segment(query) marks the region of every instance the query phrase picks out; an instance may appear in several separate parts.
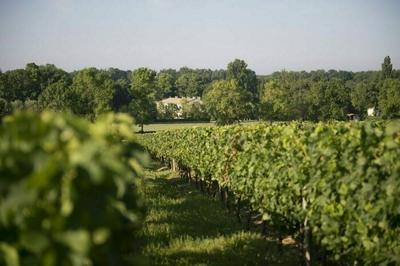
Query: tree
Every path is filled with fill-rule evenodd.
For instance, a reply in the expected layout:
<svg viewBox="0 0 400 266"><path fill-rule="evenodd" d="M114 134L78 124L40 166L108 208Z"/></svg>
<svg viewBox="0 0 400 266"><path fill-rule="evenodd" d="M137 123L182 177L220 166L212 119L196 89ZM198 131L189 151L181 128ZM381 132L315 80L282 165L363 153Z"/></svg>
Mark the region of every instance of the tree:
<svg viewBox="0 0 400 266"><path fill-rule="evenodd" d="M292 72L284 71L280 73L279 77L266 82L260 91L260 114L264 119L275 120L293 120L298 119L302 120L310 118L309 117L308 109L309 105L310 81L306 79L300 79Z"/></svg>
<svg viewBox="0 0 400 266"><path fill-rule="evenodd" d="M53 65L49 65L39 66L33 63L30 63L26 65L25 69L18 69L5 72L0 77L0 96L10 102L16 100L24 101L28 99L37 100L42 91L49 85L61 79L65 79L69 78L68 73L62 70L57 68Z"/></svg>
<svg viewBox="0 0 400 266"><path fill-rule="evenodd" d="M204 104L194 101L196 102L189 103L188 101L184 101L182 104L182 115L184 119L195 120L193 121L198 121L203 120L201 121L209 120L209 115L208 115L206 110Z"/></svg>
<svg viewBox="0 0 400 266"><path fill-rule="evenodd" d="M157 75L156 82L157 88L156 99L160 100L161 99L173 96L175 95L175 89L174 85L175 81L173 75L169 73L165 72L161 72Z"/></svg>
<svg viewBox="0 0 400 266"><path fill-rule="evenodd" d="M351 111L351 104L350 95L347 88L345 86L344 81L336 79L332 80L326 81L321 81L313 83L310 90L310 118L313 120L328 120L333 119L338 120L342 120L346 119L346 114Z"/></svg>
<svg viewBox="0 0 400 266"><path fill-rule="evenodd" d="M130 71L126 71L115 68L110 68L106 71L110 74L111 78L115 81L122 80L127 80L129 79Z"/></svg>
<svg viewBox="0 0 400 266"><path fill-rule="evenodd" d="M76 99L76 94L74 94L70 86L70 82L66 80L60 80L51 84L45 88L39 97L38 100L39 109L43 110L48 109L56 111L64 111L70 109L72 112L74 107L73 105L75 97Z"/></svg>
<svg viewBox="0 0 400 266"><path fill-rule="evenodd" d="M386 56L382 65L382 75L384 79L391 78L392 74L392 67L391 60L389 56Z"/></svg>
<svg viewBox="0 0 400 266"><path fill-rule="evenodd" d="M290 115L290 119L302 120L309 119L309 104L310 106L309 98L311 83L307 80L298 80L294 82L290 88L290 94L288 99L289 101Z"/></svg>
<svg viewBox="0 0 400 266"><path fill-rule="evenodd" d="M0 97L4 98L9 102L16 100L20 100L22 101L29 98L35 98L37 92L35 92L35 85L30 78L27 71L23 69L18 69L16 70L8 71L3 74L0 81Z"/></svg>
<svg viewBox="0 0 400 266"><path fill-rule="evenodd" d="M382 113L383 118L399 118L400 116L400 80L394 79L386 79L384 82L380 92L379 99L379 109Z"/></svg>
<svg viewBox="0 0 400 266"><path fill-rule="evenodd" d="M2 118L3 117L9 114L10 114L11 110L11 108L9 104L5 99L1 98L0 99L0 122Z"/></svg>
<svg viewBox="0 0 400 266"><path fill-rule="evenodd" d="M261 93L260 100L260 111L262 116L267 119L272 120L280 120L284 119L284 117L288 112L287 99L285 90L281 86L278 81L272 80L265 83L264 87Z"/></svg>
<svg viewBox="0 0 400 266"><path fill-rule="evenodd" d="M155 82L156 72L147 68L140 68L132 71L130 93L131 93L132 99L128 107L129 111L134 117L141 128L142 133L143 131L143 125L151 121L156 118L157 113L157 109L155 101L155 92L156 84Z"/></svg>
<svg viewBox="0 0 400 266"><path fill-rule="evenodd" d="M226 79L227 74L226 72L228 71L220 69L222 70L213 70L211 74L211 81Z"/></svg>
<svg viewBox="0 0 400 266"><path fill-rule="evenodd" d="M105 71L99 70L95 68L88 68L77 72L73 79L72 88L73 92L78 96L72 107L74 113L82 115L92 120L100 114L111 111L111 106L115 91L115 83L111 78L110 74Z"/></svg>
<svg viewBox="0 0 400 266"><path fill-rule="evenodd" d="M194 97L199 96L201 95L201 91L200 87L201 85L197 74L193 72L189 72L181 75L179 77L176 81L176 86L178 90L178 94L179 96Z"/></svg>
<svg viewBox="0 0 400 266"><path fill-rule="evenodd" d="M121 112L125 110L129 104L131 100L130 89L130 83L128 80L124 79L119 79L115 81L115 90L112 101L111 107L113 111L117 112Z"/></svg>
<svg viewBox="0 0 400 266"><path fill-rule="evenodd" d="M37 99L37 98L41 92L42 88L40 85L41 85L41 81L40 72L39 66L34 63L28 63L25 68L25 71L27 75L29 82L29 87L30 95L27 97L30 99Z"/></svg>
<svg viewBox="0 0 400 266"><path fill-rule="evenodd" d="M365 81L358 83L357 83L354 88L351 92L351 101L353 106L360 116L365 116L368 108L376 106L378 101L378 93L379 95L378 87L376 82L372 82Z"/></svg>
<svg viewBox="0 0 400 266"><path fill-rule="evenodd" d="M212 118L216 120L217 124L228 124L241 121L241 120L250 118L254 108L254 106L251 102L251 94L239 86L238 81L234 80L222 80L213 82L207 90L203 98L206 109Z"/></svg>
<svg viewBox="0 0 400 266"><path fill-rule="evenodd" d="M252 94L254 98L257 96L257 80L255 72L247 68L247 65L244 60L236 59L234 61L229 63L227 67L227 78L228 80L233 79L237 81L238 82L238 86L243 88L248 91Z"/></svg>

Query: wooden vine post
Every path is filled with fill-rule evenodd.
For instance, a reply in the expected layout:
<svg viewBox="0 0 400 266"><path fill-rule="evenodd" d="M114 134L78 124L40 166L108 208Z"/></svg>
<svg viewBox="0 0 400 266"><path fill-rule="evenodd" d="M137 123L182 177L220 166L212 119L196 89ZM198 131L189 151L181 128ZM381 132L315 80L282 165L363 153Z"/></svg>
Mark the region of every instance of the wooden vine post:
<svg viewBox="0 0 400 266"><path fill-rule="evenodd" d="M174 171L175 173L176 169L176 163L175 159L172 159L172 171Z"/></svg>
<svg viewBox="0 0 400 266"><path fill-rule="evenodd" d="M307 266L311 266L312 263L311 258L311 232L307 215L305 215L305 217L303 225L304 240L303 245L304 253L305 263ZM302 196L302 207L305 212L307 207L307 202L304 196Z"/></svg>

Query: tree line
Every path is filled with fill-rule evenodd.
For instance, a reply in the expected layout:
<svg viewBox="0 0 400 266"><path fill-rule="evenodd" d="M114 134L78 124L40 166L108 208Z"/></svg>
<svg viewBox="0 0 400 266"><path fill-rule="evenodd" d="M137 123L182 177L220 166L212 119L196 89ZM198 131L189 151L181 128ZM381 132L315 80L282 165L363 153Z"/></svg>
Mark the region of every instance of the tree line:
<svg viewBox="0 0 400 266"><path fill-rule="evenodd" d="M383 118L400 118L400 70L393 70L390 57L386 56L380 71L368 71L358 72L329 70L329 71L320 70L308 72L282 71L265 76L255 76L251 70L247 69L246 63L241 60L236 60L227 65L227 79L214 82L206 90L203 98L207 110L211 116L221 124L227 124L246 119L260 119L274 121L309 120L314 121L337 120L346 120L348 114L357 114L361 119L366 118L368 108L374 108L379 116Z"/></svg>
<svg viewBox="0 0 400 266"><path fill-rule="evenodd" d="M215 80L224 79L227 71L221 70L199 69L192 69L185 67L178 70L167 69L157 72L147 68L139 68L132 71L126 71L114 68L105 69L87 68L69 73L51 64L43 65L38 65L29 62L24 69L17 69L4 72L0 72L0 117L19 109L30 109L40 111L46 109L50 109L58 111L64 111L68 110L78 115L93 120L100 114L109 111L130 113L135 117L138 123L144 123L157 119L157 111L155 101L168 97L190 97L201 96L204 90Z"/></svg>
<svg viewBox="0 0 400 266"><path fill-rule="evenodd" d="M283 120L345 120L348 113L357 113L362 117L366 115L367 108L374 107L381 112L382 118L400 117L400 71L392 69L390 57L385 57L381 71L349 72L351 71L321 70L308 72L280 71L269 75L259 76L242 60L236 59L229 63L226 70L194 69L183 67L178 70L166 69L157 72L147 68L140 68L126 71L115 68L104 69L88 68L72 72L67 72L50 64L45 65L27 64L25 68L0 72L0 117L20 109L70 111L75 114L94 120L99 114L110 111L131 113L139 124L147 123L164 117L156 107L156 101L168 97L201 97L204 105L193 108L197 113L187 118L212 118L221 124L225 124L248 119Z"/></svg>

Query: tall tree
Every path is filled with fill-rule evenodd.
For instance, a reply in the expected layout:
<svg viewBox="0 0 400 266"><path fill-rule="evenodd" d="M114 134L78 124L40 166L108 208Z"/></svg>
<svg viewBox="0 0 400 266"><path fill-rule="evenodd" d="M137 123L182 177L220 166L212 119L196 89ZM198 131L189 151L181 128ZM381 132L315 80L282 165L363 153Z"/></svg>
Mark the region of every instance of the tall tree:
<svg viewBox="0 0 400 266"><path fill-rule="evenodd" d="M0 96L10 102L15 100L19 100L23 101L23 100L36 97L38 93L36 90L35 82L31 80L31 77L25 69L15 69L17 70L8 71L3 74L0 81Z"/></svg>
<svg viewBox="0 0 400 266"><path fill-rule="evenodd" d="M265 83L264 87L261 93L260 100L260 113L264 119L273 120L279 120L284 119L288 111L286 92L281 86L279 82L275 80L270 81Z"/></svg>
<svg viewBox="0 0 400 266"><path fill-rule="evenodd" d="M236 59L234 61L229 63L227 69L227 79L233 79L237 81L239 86L243 88L248 91L255 97L257 96L257 80L255 72L250 69L247 68L247 65L244 60Z"/></svg>
<svg viewBox="0 0 400 266"><path fill-rule="evenodd" d="M73 104L77 95L73 93L70 86L70 82L67 80L61 80L51 84L45 88L39 97L38 100L39 109L43 110L46 109L50 109L56 111L64 111L70 109L72 112Z"/></svg>
<svg viewBox="0 0 400 266"><path fill-rule="evenodd" d="M174 85L175 81L173 75L167 72L159 72L156 78L157 88L156 98L159 99L157 100L173 96L176 94Z"/></svg>
<svg viewBox="0 0 400 266"><path fill-rule="evenodd" d="M212 83L205 93L203 100L207 111L212 118L216 120L217 124L228 124L241 121L241 120L250 118L254 110L254 106L251 101L251 94L240 86L236 80L220 80Z"/></svg>
<svg viewBox="0 0 400 266"><path fill-rule="evenodd" d="M329 120L333 119L338 120L342 120L346 119L346 114L351 111L351 103L349 91L345 86L344 81L336 79L332 80L326 81L320 81L312 84L309 97L310 97L310 118L314 120Z"/></svg>
<svg viewBox="0 0 400 266"><path fill-rule="evenodd" d="M384 79L391 78L392 74L392 67L391 60L389 56L386 56L382 65L382 75Z"/></svg>
<svg viewBox="0 0 400 266"><path fill-rule="evenodd" d="M77 101L73 104L72 108L75 113L80 114L89 118L93 119L100 114L106 112L111 111L111 105L115 91L115 85L109 73L95 68L88 68L80 71L74 76L72 85L73 93L75 93L80 97L77 97Z"/></svg>
<svg viewBox="0 0 400 266"><path fill-rule="evenodd" d="M179 76L179 77L176 81L176 86L178 90L178 94L183 97L191 97L200 96L201 94L200 86L201 86L199 78L197 73L193 72L188 72Z"/></svg>
<svg viewBox="0 0 400 266"><path fill-rule="evenodd" d="M260 112L264 119L273 120L282 120L307 119L308 115L310 83L309 80L303 79L299 79L292 73L286 72L282 72L279 78L271 80L265 83L260 92Z"/></svg>
<svg viewBox="0 0 400 266"><path fill-rule="evenodd" d="M378 93L379 95L378 85L376 82L368 81L362 81L364 82L357 83L354 88L351 92L351 100L352 104L360 116L362 117L366 116L368 108L377 106L378 100Z"/></svg>
<svg viewBox="0 0 400 266"><path fill-rule="evenodd" d="M49 65L39 66L33 63L30 63L26 65L25 69L19 69L8 71L2 74L0 78L0 96L6 99L10 102L16 100L24 101L29 99L36 100L45 87L61 79L64 79L68 77L68 73L62 70L57 68L53 65Z"/></svg>
<svg viewBox="0 0 400 266"><path fill-rule="evenodd" d="M157 110L155 100L155 96L156 84L155 80L156 76L156 72L147 68L140 68L132 71L130 93L131 93L132 99L129 105L129 110L132 114L136 121L140 126L143 133L143 125L149 122L156 118Z"/></svg>
<svg viewBox="0 0 400 266"><path fill-rule="evenodd" d="M126 79L119 79L115 81L115 92L113 96L112 102L112 106L111 107L113 111L118 112L124 112L129 104L131 100L130 89L130 81Z"/></svg>

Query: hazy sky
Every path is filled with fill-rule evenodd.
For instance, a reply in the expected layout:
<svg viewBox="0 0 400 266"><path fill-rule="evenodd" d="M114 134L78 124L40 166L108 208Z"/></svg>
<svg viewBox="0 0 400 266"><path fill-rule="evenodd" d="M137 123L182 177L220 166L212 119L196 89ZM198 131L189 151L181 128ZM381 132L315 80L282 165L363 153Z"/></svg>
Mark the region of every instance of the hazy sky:
<svg viewBox="0 0 400 266"><path fill-rule="evenodd" d="M293 1L285 0L268 1L256 0L111 0L0 0L0 68L4 70L24 67L29 61L39 64L52 63L69 71L90 66L102 68L115 67L123 69L131 69L144 66L155 69L188 67L197 68L226 68L227 63L236 58L244 59L257 74L266 74L283 69L292 70L339 69L358 71L362 70L379 69L384 57L390 54L394 68L400 68L400 0L394 0L313 0Z"/></svg>

